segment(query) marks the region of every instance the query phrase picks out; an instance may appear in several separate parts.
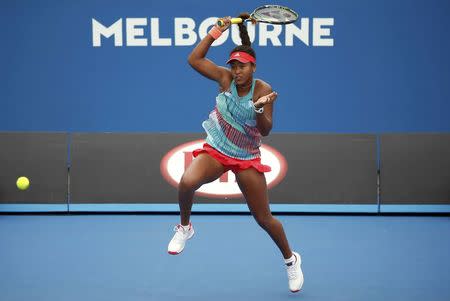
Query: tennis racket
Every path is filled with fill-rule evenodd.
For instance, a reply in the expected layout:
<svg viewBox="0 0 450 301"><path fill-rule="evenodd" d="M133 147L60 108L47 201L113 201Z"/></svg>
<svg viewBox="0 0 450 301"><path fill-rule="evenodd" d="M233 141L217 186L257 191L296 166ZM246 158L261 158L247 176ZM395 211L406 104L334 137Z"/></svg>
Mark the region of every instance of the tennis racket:
<svg viewBox="0 0 450 301"><path fill-rule="evenodd" d="M256 8L251 14L249 20L253 20L257 22L267 23L272 24L289 24L294 22L298 19L299 15L293 10L287 7L278 5L266 5ZM232 18L231 21L232 24L237 24L246 21L241 18ZM219 19L216 25L223 26L224 23L223 20Z"/></svg>

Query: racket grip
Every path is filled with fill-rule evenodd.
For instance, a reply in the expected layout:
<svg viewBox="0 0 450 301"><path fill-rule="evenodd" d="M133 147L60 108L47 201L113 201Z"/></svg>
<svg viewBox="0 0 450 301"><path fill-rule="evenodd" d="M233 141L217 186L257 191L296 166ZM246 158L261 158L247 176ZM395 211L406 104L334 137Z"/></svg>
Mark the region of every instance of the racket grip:
<svg viewBox="0 0 450 301"><path fill-rule="evenodd" d="M234 24L238 24L243 22L243 19L241 18L231 18L231 23ZM217 23L217 25L221 27L222 25L223 27L224 23L222 19L219 19Z"/></svg>

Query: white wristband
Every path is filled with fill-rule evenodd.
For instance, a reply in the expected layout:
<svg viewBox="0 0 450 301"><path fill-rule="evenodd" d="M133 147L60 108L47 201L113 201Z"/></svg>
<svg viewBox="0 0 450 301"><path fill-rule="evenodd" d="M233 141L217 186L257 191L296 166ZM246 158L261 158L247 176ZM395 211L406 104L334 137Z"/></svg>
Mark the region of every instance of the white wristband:
<svg viewBox="0 0 450 301"><path fill-rule="evenodd" d="M259 109L255 107L254 103L253 105L253 108L256 113L261 114L264 112L264 107L259 108Z"/></svg>

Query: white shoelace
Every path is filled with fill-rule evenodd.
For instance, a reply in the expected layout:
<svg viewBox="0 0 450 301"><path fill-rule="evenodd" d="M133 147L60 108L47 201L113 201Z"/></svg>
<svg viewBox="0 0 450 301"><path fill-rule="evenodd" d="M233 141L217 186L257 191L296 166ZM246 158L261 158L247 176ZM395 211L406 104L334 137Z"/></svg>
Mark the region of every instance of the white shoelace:
<svg viewBox="0 0 450 301"><path fill-rule="evenodd" d="M298 260L297 256L294 255L295 259L295 261L293 261L291 266L286 266L288 275L288 279L291 280L296 279L298 276L298 270L296 268L297 260Z"/></svg>
<svg viewBox="0 0 450 301"><path fill-rule="evenodd" d="M298 271L297 271L295 263L293 263L292 266L287 266L288 279L291 280L296 279L298 276Z"/></svg>

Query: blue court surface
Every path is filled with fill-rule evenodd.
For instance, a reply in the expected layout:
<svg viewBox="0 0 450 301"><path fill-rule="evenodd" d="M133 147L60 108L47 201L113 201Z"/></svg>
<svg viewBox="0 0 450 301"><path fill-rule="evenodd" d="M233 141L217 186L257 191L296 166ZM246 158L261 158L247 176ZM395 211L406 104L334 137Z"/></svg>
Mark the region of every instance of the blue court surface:
<svg viewBox="0 0 450 301"><path fill-rule="evenodd" d="M410 300L450 301L450 217L425 216L277 216L283 224L292 248L302 253L305 281L302 291L296 294L290 293L281 255L267 234L258 227L250 215L195 215L191 218L197 233L180 256L167 255L167 245L173 234L172 229L179 219L174 215L0 215L0 301L41 300L107 301L162 300L230 301L245 300Z"/></svg>

